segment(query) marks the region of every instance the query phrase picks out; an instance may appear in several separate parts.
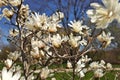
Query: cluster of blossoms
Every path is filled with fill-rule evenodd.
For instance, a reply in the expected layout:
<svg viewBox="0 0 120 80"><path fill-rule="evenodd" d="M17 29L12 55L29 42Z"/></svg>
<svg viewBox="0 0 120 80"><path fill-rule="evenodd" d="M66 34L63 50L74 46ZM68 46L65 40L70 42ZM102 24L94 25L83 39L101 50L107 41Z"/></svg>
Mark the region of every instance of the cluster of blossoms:
<svg viewBox="0 0 120 80"><path fill-rule="evenodd" d="M94 77L99 78L104 76L107 71L112 70L112 65L109 63L105 63L105 61L101 60L101 62L96 61L98 62L93 62L89 65L90 67L89 66L90 70L93 70L94 72Z"/></svg>
<svg viewBox="0 0 120 80"><path fill-rule="evenodd" d="M118 0L108 0L103 0L104 6L97 3L93 3L90 5L94 8L92 9L87 11L88 16L91 18L91 22L96 24L96 29L102 29L101 33L98 34L100 35L94 34L95 32L82 22L82 20L75 21L77 20L72 21L68 24L69 28L67 29L68 31L62 26L61 22L65 15L61 12L57 12L50 16L45 15L47 14L42 14L42 15L38 13L30 11L29 7L28 5L24 5L22 0L0 0L0 7L4 6L8 6L11 8L5 8L1 11L3 12L2 16L9 20L11 24L15 26L15 28L9 31L10 35L9 36L10 42L14 43L18 48L18 51L8 53L8 57L4 62L6 67L3 68L1 74L2 78L0 79L5 80L39 80L37 79L44 80L48 78L52 71L49 70L49 66L56 62L56 61L63 60L63 59L67 60L67 67L70 68L74 68L76 73L81 77L84 77L86 72L89 70L86 65L91 59L86 56L82 56L91 50L93 46L91 45L94 41L95 39L93 38L97 38L102 44L102 48L106 48L110 44L112 39L115 37L111 37L111 33L109 31L106 35L104 29L108 27L109 23L111 23L116 18L119 22L118 17L120 16L119 12L120 8L119 9L120 5ZM93 62L89 65L90 69L94 71L95 78L96 77L101 77L103 76L105 71L112 69L111 64L107 63L106 65L104 61L100 61L102 62ZM22 64L21 68L17 69L17 65L16 62L21 62ZM5 76L9 77L5 79ZM52 78L52 80L55 80L55 78ZM38 70L37 74L35 71ZM33 67L35 68L30 68Z"/></svg>
<svg viewBox="0 0 120 80"><path fill-rule="evenodd" d="M81 78L85 76L85 72L86 73L90 71L93 71L94 75L95 78L99 78L103 77L106 73L108 71L112 70L113 69L111 64L109 63L105 63L105 61L103 60L99 61L101 62L97 61L92 61L92 60L90 57L89 59L87 55L83 56L78 60L78 61L76 65L75 71L77 75ZM72 64L69 60L67 63L67 67L70 68L72 68ZM88 66L89 63L89 68Z"/></svg>

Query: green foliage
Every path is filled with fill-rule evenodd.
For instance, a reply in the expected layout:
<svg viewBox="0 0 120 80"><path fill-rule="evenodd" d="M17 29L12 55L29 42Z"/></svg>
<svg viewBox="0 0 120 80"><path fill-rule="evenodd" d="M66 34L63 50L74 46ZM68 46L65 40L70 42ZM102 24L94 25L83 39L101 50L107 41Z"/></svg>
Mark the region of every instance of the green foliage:
<svg viewBox="0 0 120 80"><path fill-rule="evenodd" d="M72 73L55 73L54 78L55 76L56 80L73 80L69 78L71 77L69 76L72 76ZM99 79L102 80L114 80L115 76L115 75L117 71L112 71L108 73L105 74L107 75L105 75L101 78ZM93 74L94 76L93 72L89 71L91 72L87 72L85 77L83 78L80 79L82 80L94 80ZM76 75L75 80L80 80L78 76L77 77ZM49 80L51 80L51 78L46 79Z"/></svg>

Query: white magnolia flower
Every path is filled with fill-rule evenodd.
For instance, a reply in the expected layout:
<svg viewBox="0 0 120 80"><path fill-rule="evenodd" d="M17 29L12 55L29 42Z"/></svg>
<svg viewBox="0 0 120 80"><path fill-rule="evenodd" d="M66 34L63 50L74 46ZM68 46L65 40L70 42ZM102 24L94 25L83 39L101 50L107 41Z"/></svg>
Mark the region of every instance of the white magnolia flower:
<svg viewBox="0 0 120 80"><path fill-rule="evenodd" d="M31 44L32 48L38 47L38 40L35 40L34 36L31 40Z"/></svg>
<svg viewBox="0 0 120 80"><path fill-rule="evenodd" d="M40 50L40 57L44 57L45 56L45 52L42 50Z"/></svg>
<svg viewBox="0 0 120 80"><path fill-rule="evenodd" d="M81 35L82 34L84 36L92 35L91 34L91 30L88 26L84 25L82 31Z"/></svg>
<svg viewBox="0 0 120 80"><path fill-rule="evenodd" d="M70 35L69 44L73 47L75 48L79 46L79 41L81 38L81 36L73 36L72 32Z"/></svg>
<svg viewBox="0 0 120 80"><path fill-rule="evenodd" d="M41 26L42 31L43 30L47 30L48 28L47 24L52 21L49 20L49 17L45 15L47 14L43 13L42 15L39 15Z"/></svg>
<svg viewBox="0 0 120 80"><path fill-rule="evenodd" d="M63 13L59 11L60 12L56 12L56 15L58 15L60 19L63 18L64 18L64 13Z"/></svg>
<svg viewBox="0 0 120 80"><path fill-rule="evenodd" d="M41 79L46 79L48 76L50 72L51 71L47 68L49 67L44 67L46 68L42 68L41 73L40 75Z"/></svg>
<svg viewBox="0 0 120 80"><path fill-rule="evenodd" d="M46 45L45 44L43 41L38 41L38 47L41 48L45 48Z"/></svg>
<svg viewBox="0 0 120 80"><path fill-rule="evenodd" d="M87 45L87 41L84 39L83 39L79 41L79 44L83 46Z"/></svg>
<svg viewBox="0 0 120 80"><path fill-rule="evenodd" d="M19 6L21 4L21 0L9 0L9 3L13 6Z"/></svg>
<svg viewBox="0 0 120 80"><path fill-rule="evenodd" d="M51 37L51 41L54 46L56 47L60 47L61 44L63 40L59 34L55 34L57 35L53 35L53 37Z"/></svg>
<svg viewBox="0 0 120 80"><path fill-rule="evenodd" d="M76 72L80 72L85 66L85 62L84 64L80 59L77 63L76 69L75 70Z"/></svg>
<svg viewBox="0 0 120 80"><path fill-rule="evenodd" d="M40 15L36 13L32 13L31 16L30 15L25 23L27 28L31 30L35 30L39 29L46 30L47 28L47 24L46 26L48 19L48 18L45 14L41 15Z"/></svg>
<svg viewBox="0 0 120 80"><path fill-rule="evenodd" d="M107 63L106 68L108 69L112 69L112 65L109 63Z"/></svg>
<svg viewBox="0 0 120 80"><path fill-rule="evenodd" d="M69 61L67 61L67 68L72 68L72 63Z"/></svg>
<svg viewBox="0 0 120 80"><path fill-rule="evenodd" d="M69 39L69 37L65 35L62 35L62 38L64 42L67 42Z"/></svg>
<svg viewBox="0 0 120 80"><path fill-rule="evenodd" d="M7 59L6 61L5 59L5 64L7 68L10 68L12 65L12 60L11 59Z"/></svg>
<svg viewBox="0 0 120 80"><path fill-rule="evenodd" d="M94 76L98 78L102 77L104 74L102 69L98 69L94 71Z"/></svg>
<svg viewBox="0 0 120 80"><path fill-rule="evenodd" d="M56 78L52 78L51 80L56 80Z"/></svg>
<svg viewBox="0 0 120 80"><path fill-rule="evenodd" d="M55 23L49 23L48 25L47 23L48 29L48 31L51 32L56 32L57 30L57 25L59 24Z"/></svg>
<svg viewBox="0 0 120 80"><path fill-rule="evenodd" d="M19 32L17 29L11 29L9 32L10 36L16 37L14 36L16 36L20 33Z"/></svg>
<svg viewBox="0 0 120 80"><path fill-rule="evenodd" d="M39 48L38 47L34 47L32 51L30 52L31 56L33 56L35 58L39 58L40 56L39 52Z"/></svg>
<svg viewBox="0 0 120 80"><path fill-rule="evenodd" d="M88 10L87 13L90 18L91 18L91 22L94 23L96 23L97 27L95 28L100 28L104 29L107 28L107 27L109 24L110 23L115 19L117 19L118 20L120 16L120 12L119 14L120 10L120 5L119 0L102 0L104 5L104 6L97 3L91 3L91 6L95 9Z"/></svg>
<svg viewBox="0 0 120 80"><path fill-rule="evenodd" d="M56 13L52 15L49 19L48 23L47 24L49 33L50 32L56 32L57 30L57 28L61 28L61 25L59 23L62 17L63 18L64 17L63 13L59 12L56 12Z"/></svg>
<svg viewBox="0 0 120 80"><path fill-rule="evenodd" d="M51 18L53 21L54 22L59 22L63 17L64 19L64 14L61 12L57 12L51 16Z"/></svg>
<svg viewBox="0 0 120 80"><path fill-rule="evenodd" d="M20 9L19 12L19 21L20 25L26 25L25 22L26 19L28 18L30 10L29 9L29 5L24 5L22 4Z"/></svg>
<svg viewBox="0 0 120 80"><path fill-rule="evenodd" d="M5 66L2 70L2 80L19 80L19 79L21 75L20 71L17 72L13 74L13 71L11 70L7 70L7 68Z"/></svg>
<svg viewBox="0 0 120 80"><path fill-rule="evenodd" d="M44 48L45 46L45 44L41 41L36 39L35 41L34 36L31 40L31 42L32 48L39 47L40 48Z"/></svg>
<svg viewBox="0 0 120 80"><path fill-rule="evenodd" d="M90 57L89 59L87 55L84 56L81 57L83 58L79 59L83 62L88 62L92 59Z"/></svg>
<svg viewBox="0 0 120 80"><path fill-rule="evenodd" d="M79 75L81 78L85 76L85 73L81 70L79 73Z"/></svg>
<svg viewBox="0 0 120 80"><path fill-rule="evenodd" d="M4 8L2 12L4 17L6 17L9 21L11 19L14 13L13 11L8 9L9 8Z"/></svg>
<svg viewBox="0 0 120 80"><path fill-rule="evenodd" d="M104 44L103 47L107 47L111 42L112 39L114 39L114 37L111 37L111 33L109 32L106 34L103 30L102 34L97 37L98 40Z"/></svg>
<svg viewBox="0 0 120 80"><path fill-rule="evenodd" d="M7 2L6 0L0 0L0 7L5 6L3 5L7 5L6 1Z"/></svg>
<svg viewBox="0 0 120 80"><path fill-rule="evenodd" d="M85 67L85 63L81 61L81 59L78 60L80 61L78 61L76 66L75 73L76 71L81 78L85 76L85 72L84 67Z"/></svg>
<svg viewBox="0 0 120 80"><path fill-rule="evenodd" d="M31 30L35 30L41 27L40 19L39 14L35 13L33 14L32 12L31 16L29 16L27 21L25 23L27 28Z"/></svg>
<svg viewBox="0 0 120 80"><path fill-rule="evenodd" d="M107 67L105 65L105 61L103 60L101 60L99 64L100 67L105 69Z"/></svg>
<svg viewBox="0 0 120 80"><path fill-rule="evenodd" d="M70 21L70 24L68 24L72 29L73 31L78 33L83 34L83 32L82 31L84 26L82 26L82 21L77 21L73 20L75 21Z"/></svg>
<svg viewBox="0 0 120 80"><path fill-rule="evenodd" d="M81 68L84 67L85 67L85 63L82 62L81 59L77 62L77 65L81 67Z"/></svg>
<svg viewBox="0 0 120 80"><path fill-rule="evenodd" d="M81 78L85 76L85 74L88 70L85 68L83 68L79 73L79 75Z"/></svg>
<svg viewBox="0 0 120 80"><path fill-rule="evenodd" d="M101 64L105 65L105 61L103 60L101 60L100 64Z"/></svg>
<svg viewBox="0 0 120 80"><path fill-rule="evenodd" d="M93 62L89 65L91 69L96 69L100 68L99 62Z"/></svg>
<svg viewBox="0 0 120 80"><path fill-rule="evenodd" d="M21 54L22 53L17 52L19 51L13 51L15 52L10 52L10 54L8 56L9 58L15 61L16 61Z"/></svg>

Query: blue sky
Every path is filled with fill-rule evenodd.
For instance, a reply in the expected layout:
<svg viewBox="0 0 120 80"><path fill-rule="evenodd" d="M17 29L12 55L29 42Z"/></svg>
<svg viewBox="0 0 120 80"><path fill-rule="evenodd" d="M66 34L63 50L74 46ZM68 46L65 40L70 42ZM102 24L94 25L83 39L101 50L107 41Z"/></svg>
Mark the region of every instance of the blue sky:
<svg viewBox="0 0 120 80"><path fill-rule="evenodd" d="M55 0L57 2L55 3L53 2L54 0L23 0L25 1L24 4L28 4L32 12L33 11L41 13L39 14L46 13L48 15L50 15L56 11L58 6L57 4L59 0ZM9 29L12 27L4 23L8 21L4 18L3 18L1 21L0 19L0 29L1 29L3 34L6 35L8 35ZM101 0L81 0L83 1L80 5L81 8L82 6L82 10L85 11L89 8L91 8L89 6L90 2L100 2L101 4ZM75 19L74 18L74 16L72 12L73 7L69 7L72 9L70 10L71 14L69 16L69 20ZM2 40L4 44L8 44L8 43L5 37L2 37ZM68 4L65 2L69 0L67 0L62 0L62 5L66 6ZM1 14L3 13L1 12L2 10L2 7L0 13ZM72 0L70 1L74 1L76 0Z"/></svg>

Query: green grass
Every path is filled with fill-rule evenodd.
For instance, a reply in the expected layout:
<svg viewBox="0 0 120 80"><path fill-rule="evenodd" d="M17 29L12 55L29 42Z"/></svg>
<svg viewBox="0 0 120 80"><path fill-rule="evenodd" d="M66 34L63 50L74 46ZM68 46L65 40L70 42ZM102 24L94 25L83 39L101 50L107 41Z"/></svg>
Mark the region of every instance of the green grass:
<svg viewBox="0 0 120 80"><path fill-rule="evenodd" d="M1 71L4 66L4 64L2 63L0 63L0 69Z"/></svg>
<svg viewBox="0 0 120 80"><path fill-rule="evenodd" d="M120 64L115 64L114 63L113 68L120 68Z"/></svg>

